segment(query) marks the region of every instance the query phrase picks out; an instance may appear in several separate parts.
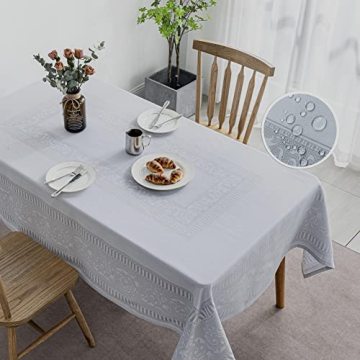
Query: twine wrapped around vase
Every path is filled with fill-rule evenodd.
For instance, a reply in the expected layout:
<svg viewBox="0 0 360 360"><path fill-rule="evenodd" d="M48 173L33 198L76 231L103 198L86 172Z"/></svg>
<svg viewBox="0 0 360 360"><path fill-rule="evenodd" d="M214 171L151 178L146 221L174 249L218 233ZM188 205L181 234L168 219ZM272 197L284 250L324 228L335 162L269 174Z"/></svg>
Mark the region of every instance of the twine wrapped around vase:
<svg viewBox="0 0 360 360"><path fill-rule="evenodd" d="M81 131L85 129L86 125L85 99L85 97L79 93L74 94L66 94L62 101L64 120L65 129L70 132L76 133Z"/></svg>
<svg viewBox="0 0 360 360"><path fill-rule="evenodd" d="M77 110L80 109L81 104L80 104L79 100L81 97L82 96L80 92L76 94L69 94L65 95L62 101L63 108L65 108L70 101L72 106L72 108Z"/></svg>

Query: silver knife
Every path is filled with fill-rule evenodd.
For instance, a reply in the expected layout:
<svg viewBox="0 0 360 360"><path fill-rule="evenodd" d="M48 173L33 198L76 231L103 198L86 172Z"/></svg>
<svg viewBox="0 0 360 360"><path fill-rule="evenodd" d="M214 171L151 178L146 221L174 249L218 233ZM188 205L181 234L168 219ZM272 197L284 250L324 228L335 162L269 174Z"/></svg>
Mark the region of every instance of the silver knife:
<svg viewBox="0 0 360 360"><path fill-rule="evenodd" d="M151 123L149 127L151 129L155 126L159 119L163 111L169 106L170 102L169 100L168 100L164 102L163 106L156 116L155 117L154 119Z"/></svg>
<svg viewBox="0 0 360 360"><path fill-rule="evenodd" d="M84 168L83 165L79 165L79 166L72 171L73 172L67 173L61 176L44 182L44 184L48 184L69 176L74 176L78 174Z"/></svg>
<svg viewBox="0 0 360 360"><path fill-rule="evenodd" d="M87 169L84 169L81 171L70 179L70 180L59 189L52 193L51 196L52 197L54 198L61 194L66 187L77 180L81 177L87 173Z"/></svg>

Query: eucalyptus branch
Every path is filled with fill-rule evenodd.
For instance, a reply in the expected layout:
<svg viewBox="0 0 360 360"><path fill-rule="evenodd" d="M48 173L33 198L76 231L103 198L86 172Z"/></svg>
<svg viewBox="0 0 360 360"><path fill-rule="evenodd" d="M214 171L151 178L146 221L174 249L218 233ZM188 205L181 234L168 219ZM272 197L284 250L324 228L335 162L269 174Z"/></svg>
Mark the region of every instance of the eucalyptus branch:
<svg viewBox="0 0 360 360"><path fill-rule="evenodd" d="M34 55L34 59L44 68L47 74L43 79L44 82L48 82L53 87L58 89L63 93L74 93L78 92L83 84L84 83L89 80L89 76L94 75L95 70L89 63L98 59L97 51L102 51L105 47L105 42L103 41L97 45L93 45L93 49L89 47L90 55L84 55L83 49L64 49L63 57L64 55L66 66L62 61L56 50L51 51L47 56L54 62L48 63L39 55L41 54ZM75 64L75 59L77 59L77 64Z"/></svg>

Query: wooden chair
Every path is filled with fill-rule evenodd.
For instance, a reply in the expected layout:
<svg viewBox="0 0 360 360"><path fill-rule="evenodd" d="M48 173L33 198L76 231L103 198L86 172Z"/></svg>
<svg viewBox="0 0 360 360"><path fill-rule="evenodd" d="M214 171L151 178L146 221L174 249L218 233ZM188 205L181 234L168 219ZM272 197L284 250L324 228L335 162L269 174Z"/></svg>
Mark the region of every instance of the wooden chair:
<svg viewBox="0 0 360 360"><path fill-rule="evenodd" d="M247 144L249 140L266 86L268 78L274 75L275 68L263 60L259 58L236 49L219 44L207 41L195 40L192 48L198 51L197 72L196 103L195 121L242 142L242 143ZM207 121L201 120L202 84L202 54L205 53L214 56L211 68L208 97L207 116ZM285 257L281 263L276 273L276 307L283 308L285 304ZM227 66L224 74L218 118L218 124L213 124L215 112L215 103L218 75L218 58L227 60ZM238 64L240 69L237 74L235 89L232 101L228 124L226 124L227 113L232 72L232 64ZM248 83L246 93L242 105L242 109L238 120L238 116L242 91L244 86L246 69L252 70L252 74ZM252 99L254 92L257 75L257 72L262 78L261 84L253 105L251 109Z"/></svg>
<svg viewBox="0 0 360 360"><path fill-rule="evenodd" d="M0 239L0 326L7 327L9 359L14 360L21 359L36 347L41 344L74 319L76 319L90 347L95 347L95 341L78 304L77 303L71 290L75 285L78 279L78 274L73 268L41 246L24 234L19 232L13 232ZM43 330L33 319L38 313L64 295L72 313L47 331ZM16 342L16 328L24 324L28 324L41 334L36 340L22 351L18 353Z"/></svg>

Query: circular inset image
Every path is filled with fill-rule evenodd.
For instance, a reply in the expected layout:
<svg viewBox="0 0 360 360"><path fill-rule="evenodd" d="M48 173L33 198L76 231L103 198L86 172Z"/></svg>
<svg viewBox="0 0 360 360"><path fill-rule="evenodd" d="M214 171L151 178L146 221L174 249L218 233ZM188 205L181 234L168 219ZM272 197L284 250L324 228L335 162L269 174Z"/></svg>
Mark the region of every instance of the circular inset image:
<svg viewBox="0 0 360 360"><path fill-rule="evenodd" d="M338 134L337 127L337 122L334 114L329 105L319 98L313 95L306 93L291 93L285 95L278 99L270 106L265 115L262 125L262 135L264 144L267 150L272 157L284 165L291 167L311 167L319 164L328 158L331 154L336 144Z"/></svg>

